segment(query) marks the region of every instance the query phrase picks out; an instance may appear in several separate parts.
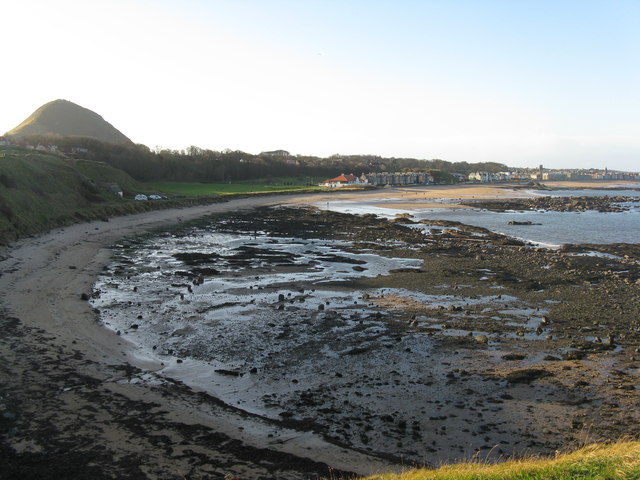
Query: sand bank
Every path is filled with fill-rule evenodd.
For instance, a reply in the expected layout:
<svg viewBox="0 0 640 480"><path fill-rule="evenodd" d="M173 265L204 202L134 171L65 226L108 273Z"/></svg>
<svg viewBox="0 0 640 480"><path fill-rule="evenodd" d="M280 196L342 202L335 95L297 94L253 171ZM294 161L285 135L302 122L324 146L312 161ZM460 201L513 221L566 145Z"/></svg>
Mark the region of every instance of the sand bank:
<svg viewBox="0 0 640 480"><path fill-rule="evenodd" d="M472 207L457 202L472 200L498 200L510 198L526 198L534 196L533 190L528 190L521 184L469 184L389 187L373 190L334 192L304 196L297 196L286 203L317 204L325 204L337 201L352 202L384 202L384 207L391 209L409 210L439 208L458 208L467 209ZM557 182L544 182L550 188L584 189L595 188L606 188L622 185L637 185L637 182L625 181L595 181L591 182L559 181ZM544 189L537 193L544 193Z"/></svg>

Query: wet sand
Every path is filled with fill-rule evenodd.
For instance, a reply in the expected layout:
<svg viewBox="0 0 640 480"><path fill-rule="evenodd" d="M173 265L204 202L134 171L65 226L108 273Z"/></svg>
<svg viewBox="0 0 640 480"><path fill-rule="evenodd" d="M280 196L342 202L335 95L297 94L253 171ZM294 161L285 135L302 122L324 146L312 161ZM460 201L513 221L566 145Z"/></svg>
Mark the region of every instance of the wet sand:
<svg viewBox="0 0 640 480"><path fill-rule="evenodd" d="M493 185L440 185L422 186L390 187L374 190L336 192L298 197L287 203L315 204L337 200L344 201L360 201L398 199L402 204L402 199L421 202L421 208L425 208L424 204L431 204L442 207L441 203L432 202L438 199L448 200L476 198L504 198L522 196L526 194L514 189L514 185L507 184Z"/></svg>
<svg viewBox="0 0 640 480"><path fill-rule="evenodd" d="M326 204L336 200L365 202L370 201L384 201L385 208L406 210L436 208L473 208L458 202L473 200L496 200L512 198L527 198L533 196L523 184L511 183L502 184L471 184L389 187L371 191L350 191L340 192L337 197L334 192L309 196L299 196L287 203L312 204ZM576 189L605 188L621 185L637 185L637 182L625 181L596 181L592 182L580 181L554 181L543 183L550 188Z"/></svg>
<svg viewBox="0 0 640 480"><path fill-rule="evenodd" d="M158 211L58 229L43 236L22 240L2 253L0 284L5 323L20 322L14 341L7 336L2 346L2 361L5 395L16 400L14 409L5 407L7 414L26 422L7 442L21 454L47 451L48 436L58 436L74 445L73 437L96 436L90 441L112 452L115 459L134 452L141 457L140 462L161 471L184 475L193 467L191 459L168 455L146 440L147 432L129 432L127 424L118 424L115 396L148 413L147 402L154 405L152 411L167 411L156 416L155 422L180 437L171 424L200 426L208 431L223 434L253 453L244 459L232 452L220 463L229 465L228 473L252 472L249 479L260 475L260 448L285 454L283 468L293 464L293 479L301 476L292 458L314 458L306 463L320 462L342 471L353 471L364 474L391 468L387 462L327 443L311 434L281 427L212 402L202 411L202 397L197 393L182 389L173 394L170 387L153 388L136 381L134 372L152 372L160 366L137 356L134 348L113 332L99 326L88 302L81 299L81 295L90 293L93 282L110 257L109 243L130 234L140 233L212 213L278 203L292 198L275 196L235 200L225 203L179 210ZM202 442L195 442L213 466L222 455ZM75 414L84 407L97 410L94 423ZM106 398L98 401L83 397L92 390L101 391ZM93 379L78 390L74 375ZM32 360L41 349L43 356L34 374ZM52 380L60 370L68 372L59 384ZM57 397L53 405L39 399L52 396ZM56 435L37 433L48 428L55 430ZM316 472L329 471L319 463L315 468ZM149 471L148 478L167 478ZM19 413L27 404L31 415ZM16 345L29 346L28 351L16 349Z"/></svg>

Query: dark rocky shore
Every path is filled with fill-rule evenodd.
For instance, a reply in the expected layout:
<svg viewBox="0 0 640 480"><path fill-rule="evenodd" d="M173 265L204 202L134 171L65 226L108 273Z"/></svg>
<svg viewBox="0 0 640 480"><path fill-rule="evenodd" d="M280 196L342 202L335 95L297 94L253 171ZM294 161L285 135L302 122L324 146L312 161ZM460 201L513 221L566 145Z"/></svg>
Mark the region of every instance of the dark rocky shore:
<svg viewBox="0 0 640 480"><path fill-rule="evenodd" d="M0 349L3 353L0 365L3 380L0 385L0 478L9 480L112 479L224 479L325 478L332 472L344 476L347 472L336 472L323 463L264 448L257 448L200 424L188 424L177 421L159 402L188 404L192 409L219 415L237 415L242 413L203 393L197 393L179 382L161 382L145 395L149 400L132 399L118 388L118 383L142 381L149 374L127 364L105 365L89 360L76 348L57 345L54 338L43 331L22 326L19 320L0 311Z"/></svg>
<svg viewBox="0 0 640 480"><path fill-rule="evenodd" d="M421 220L421 224L447 227L425 235L408 226L412 221L404 217L388 222L371 217L359 218L324 212L307 212L310 218L321 218L336 231L347 231L358 247L374 249L382 254L404 255L425 260L421 268L395 272L391 275L363 280L351 285L357 288L392 287L427 293L448 291L469 299L498 293L502 297L515 297L544 312L526 326L511 326L501 318L483 316L474 306L429 305L385 298L369 300L396 311L399 323L409 329L421 329L441 339L441 348L495 349L502 361L495 364L476 364L465 373L454 360L445 375L452 383L473 375L506 382L497 385L496 392L504 387L535 400L527 408L533 419L543 410L551 410L554 404L567 416L562 423L533 423L529 433L539 432L537 438L530 439L529 446L564 448L587 436L592 440L611 440L625 435L640 436L640 416L636 406L640 404L640 252L638 244L586 245L566 245L559 250L527 247L517 241L481 228L444 221ZM463 409L473 408L473 402L507 404L517 395L507 393L497 400L490 395L479 399L469 390L468 397L456 399ZM622 198L589 199L589 207L606 208ZM446 329L468 331L465 337L446 337ZM387 242L398 241L392 248ZM279 215L292 215L283 210Z"/></svg>
<svg viewBox="0 0 640 480"><path fill-rule="evenodd" d="M564 212L581 212L589 210L596 210L603 213L627 211L629 207L623 204L640 201L637 197L615 196L605 196L601 197L595 196L557 197L550 196L518 199L488 200L471 200L460 202L464 205L495 211L520 210L520 211L537 210L544 210Z"/></svg>
<svg viewBox="0 0 640 480"><path fill-rule="evenodd" d="M421 267L396 269L391 274L339 283L339 289L363 293L359 302L380 313L361 318L355 309L344 313L325 305L320 316L270 327L282 342L304 327L323 335L333 328L341 328L342 355L353 367L327 373L321 388L308 386L295 362L284 375L292 388L264 399L281 415L260 420L290 428L318 433L328 441L402 464L430 464L478 455L494 460L505 456L566 450L585 442L640 436L640 300L640 250L637 244L597 245L569 245L557 250L534 248L484 229L447 221L413 221L408 214L391 222L368 214L360 217L306 208L262 209L212 218L216 231L265 233L280 238L329 238L351 241L348 251L423 260ZM47 333L23 326L18 319L6 314L0 317L3 328L0 397L1 478L315 478L333 475L326 465L284 453L252 447L208 427L177 422L165 407L173 402L185 402L215 415L244 415L241 411L176 381L153 382L146 372L123 364L105 365L88 359L72 345L60 345ZM219 274L220 257L204 251L208 255L175 257L184 264L182 282L194 286ZM244 249L237 252L248 257L260 254L267 264L260 275L287 267L288 257ZM269 365L254 369L249 362L244 369L231 371L233 378L268 379ZM117 385L124 383L148 384L144 400L124 396ZM379 372L354 373L367 356L376 354L386 363ZM295 306L273 288L273 309L295 318ZM322 347L312 344L299 350L300 361ZM369 335L369 342L346 339L351 331ZM365 268L344 256L345 268ZM375 334L368 330L369 323L377 325Z"/></svg>

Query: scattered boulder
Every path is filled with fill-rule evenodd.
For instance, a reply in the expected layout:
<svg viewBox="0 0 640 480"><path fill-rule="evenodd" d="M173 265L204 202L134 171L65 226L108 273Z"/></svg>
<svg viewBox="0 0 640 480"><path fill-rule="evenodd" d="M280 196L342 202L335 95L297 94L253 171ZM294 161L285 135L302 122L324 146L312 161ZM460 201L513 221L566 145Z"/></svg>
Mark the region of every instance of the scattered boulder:
<svg viewBox="0 0 640 480"><path fill-rule="evenodd" d="M515 353L509 353L507 354L506 354L501 357L503 360L510 361L522 360L526 358L527 354Z"/></svg>
<svg viewBox="0 0 640 480"><path fill-rule="evenodd" d="M508 225L522 226L526 226L535 225L530 221L515 221L513 220L508 222Z"/></svg>
<svg viewBox="0 0 640 480"><path fill-rule="evenodd" d="M365 353L369 351L371 349L368 347L355 347L343 353L346 355L356 355Z"/></svg>
<svg viewBox="0 0 640 480"><path fill-rule="evenodd" d="M506 374L504 378L511 383L529 383L534 380L551 375L549 371L543 369L533 368L524 369L512 371Z"/></svg>
<svg viewBox="0 0 640 480"><path fill-rule="evenodd" d="M235 370L221 369L214 369L215 373L221 374L221 375L237 377L241 376L243 374L240 372Z"/></svg>
<svg viewBox="0 0 640 480"><path fill-rule="evenodd" d="M570 350L562 354L562 359L565 360L579 360L584 359L586 355L585 352L577 350Z"/></svg>

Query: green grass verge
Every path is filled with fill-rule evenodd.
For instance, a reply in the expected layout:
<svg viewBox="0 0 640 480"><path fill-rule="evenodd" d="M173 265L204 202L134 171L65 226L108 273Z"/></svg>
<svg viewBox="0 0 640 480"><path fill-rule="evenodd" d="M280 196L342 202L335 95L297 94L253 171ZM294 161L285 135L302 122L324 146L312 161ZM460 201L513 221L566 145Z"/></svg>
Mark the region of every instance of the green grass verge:
<svg viewBox="0 0 640 480"><path fill-rule="evenodd" d="M29 235L41 233L56 227L153 210L207 204L250 195L268 195L274 193L310 193L323 189L303 184L308 179L300 179L297 185L272 185L274 179L264 180L264 183L216 184L169 183L148 185L138 182L125 173L102 162L74 159L13 147L0 147L0 244L7 243ZM163 192L174 197L166 200L132 201L133 196L138 193L149 193ZM119 198L107 190L106 185L118 184L124 192L125 199ZM278 183L292 183L294 179L278 179Z"/></svg>
<svg viewBox="0 0 640 480"><path fill-rule="evenodd" d="M95 220L105 220L111 217L162 209L207 204L239 197L279 193L303 194L329 190L311 185L312 177L267 179L230 184L206 184L167 182L148 185L138 182L124 172L105 163L71 158L28 150L17 147L0 147L0 245L29 235L41 233L56 227ZM172 198L164 200L132 201L133 196L138 193L165 193ZM118 184L125 196L124 200L116 197L106 186Z"/></svg>
<svg viewBox="0 0 640 480"><path fill-rule="evenodd" d="M324 177L298 176L294 177L274 177L255 179L236 182L237 183L260 185L288 185L311 186L317 186L321 182L327 178Z"/></svg>
<svg viewBox="0 0 640 480"><path fill-rule="evenodd" d="M150 188L166 194L192 196L207 195L219 195L242 194L289 192L302 191L317 191L322 189L321 187L305 185L273 185L254 183L222 183L214 184L192 183L162 182L148 184Z"/></svg>
<svg viewBox="0 0 640 480"><path fill-rule="evenodd" d="M416 469L397 474L375 475L362 480L571 480L640 479L640 441L625 441L611 444L596 444L585 447L569 454L559 455L552 459L533 458L503 462L498 464L486 464L475 462L462 463L434 469Z"/></svg>
<svg viewBox="0 0 640 480"><path fill-rule="evenodd" d="M0 148L0 243L7 243L28 235L44 232L53 228L71 224L163 208L179 207L218 201L215 197L178 199L174 200L139 202L119 198L104 188L104 184L118 184L130 197L133 193L148 192L148 187L136 181L125 173L104 163L64 158L17 148Z"/></svg>

